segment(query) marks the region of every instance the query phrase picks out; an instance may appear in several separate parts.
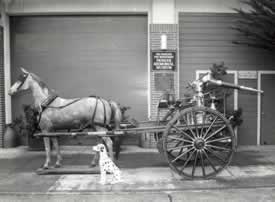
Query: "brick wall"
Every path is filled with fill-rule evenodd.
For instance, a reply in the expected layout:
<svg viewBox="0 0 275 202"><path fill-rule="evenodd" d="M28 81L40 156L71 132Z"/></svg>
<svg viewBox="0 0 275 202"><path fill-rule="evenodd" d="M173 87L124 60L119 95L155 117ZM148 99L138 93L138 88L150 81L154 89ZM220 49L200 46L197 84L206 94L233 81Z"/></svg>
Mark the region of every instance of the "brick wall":
<svg viewBox="0 0 275 202"><path fill-rule="evenodd" d="M150 27L150 50L152 51L156 50L160 50L161 42L161 35L166 33L167 37L167 50L175 50L176 52L176 61L177 59L176 66L176 71L152 71L152 66L151 69L150 75L151 87L150 91L151 93L151 120L155 120L157 116L157 105L160 98L163 94L165 91L161 90L157 90L156 85L156 78L158 74L162 73L170 77L171 77L171 73L174 81L173 90L175 94L176 95L177 95L179 90L178 77L179 70L178 63L178 25L176 24L151 24ZM165 114L165 110L161 110L160 115Z"/></svg>
<svg viewBox="0 0 275 202"><path fill-rule="evenodd" d="M0 25L0 147L3 147L3 137L5 126L5 101L4 88L5 90L4 83L4 63L3 58L4 60L3 47L3 29Z"/></svg>

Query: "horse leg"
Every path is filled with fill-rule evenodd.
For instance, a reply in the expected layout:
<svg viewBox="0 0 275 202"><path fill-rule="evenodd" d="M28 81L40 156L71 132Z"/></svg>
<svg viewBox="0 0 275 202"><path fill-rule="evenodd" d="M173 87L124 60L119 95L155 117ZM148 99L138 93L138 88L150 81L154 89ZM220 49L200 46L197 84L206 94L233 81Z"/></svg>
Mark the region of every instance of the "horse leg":
<svg viewBox="0 0 275 202"><path fill-rule="evenodd" d="M110 137L102 137L102 138L106 145L108 149L109 153L109 156L113 162L114 159L113 148L113 143Z"/></svg>
<svg viewBox="0 0 275 202"><path fill-rule="evenodd" d="M93 150L93 155L94 153L92 160L90 164L90 167L94 167L98 164L99 158L99 153L94 151ZM97 143L99 140L99 139L97 136L96 139Z"/></svg>
<svg viewBox="0 0 275 202"><path fill-rule="evenodd" d="M49 167L50 162L51 160L51 156L50 143L50 139L49 137L45 137L43 138L45 149L46 155L46 159L44 165L43 164L43 169L48 169Z"/></svg>
<svg viewBox="0 0 275 202"><path fill-rule="evenodd" d="M115 153L115 159L118 160L121 148L121 139L120 138L122 137L114 137L114 141Z"/></svg>
<svg viewBox="0 0 275 202"><path fill-rule="evenodd" d="M102 139L107 147L108 151L109 151L109 155L112 160L114 160L113 149L113 143L110 137L102 137ZM90 165L91 167L95 167L97 165L99 158L99 154L100 153L96 152L95 153L92 160ZM105 128L97 127L96 126L96 131L108 131Z"/></svg>
<svg viewBox="0 0 275 202"><path fill-rule="evenodd" d="M56 151L56 156L57 158L55 166L57 168L61 167L61 164L62 158L59 145L57 137L53 137L55 138L52 138L54 147Z"/></svg>
<svg viewBox="0 0 275 202"><path fill-rule="evenodd" d="M95 152L92 160L90 164L90 167L95 167L97 164L99 160L99 153L97 152Z"/></svg>

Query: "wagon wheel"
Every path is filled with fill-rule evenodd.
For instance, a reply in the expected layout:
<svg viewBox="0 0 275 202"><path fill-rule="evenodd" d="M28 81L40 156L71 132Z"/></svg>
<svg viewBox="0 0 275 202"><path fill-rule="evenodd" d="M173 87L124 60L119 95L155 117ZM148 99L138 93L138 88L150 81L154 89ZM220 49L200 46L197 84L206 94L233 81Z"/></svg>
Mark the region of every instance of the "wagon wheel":
<svg viewBox="0 0 275 202"><path fill-rule="evenodd" d="M169 123L163 137L163 148L165 157L168 162L170 167L180 175L190 178L209 178L216 175L224 169L231 161L235 148L236 141L235 140L235 136L232 127L227 119L219 112L205 107L190 107L175 115L175 116Z"/></svg>
<svg viewBox="0 0 275 202"><path fill-rule="evenodd" d="M163 151L163 138L164 132L156 132L155 134L155 138L157 142L157 148L160 154L161 153L162 155ZM174 109L176 110L168 110L164 116L162 117L161 121L164 121L168 122L174 117L178 110Z"/></svg>

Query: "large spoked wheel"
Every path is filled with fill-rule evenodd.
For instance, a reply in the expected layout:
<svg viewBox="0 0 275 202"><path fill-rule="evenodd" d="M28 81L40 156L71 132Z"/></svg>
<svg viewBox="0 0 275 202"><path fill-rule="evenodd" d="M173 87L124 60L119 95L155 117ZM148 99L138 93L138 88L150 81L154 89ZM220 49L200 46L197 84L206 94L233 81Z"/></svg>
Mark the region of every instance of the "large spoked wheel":
<svg viewBox="0 0 275 202"><path fill-rule="evenodd" d="M228 165L230 164L235 148L236 144L234 132L228 120L219 112L205 107L191 107L179 112L168 124L163 137L163 148L165 157L172 169L180 175L190 178L209 178L215 176L220 172Z"/></svg>
<svg viewBox="0 0 275 202"><path fill-rule="evenodd" d="M155 132L155 135L157 143L157 148L160 154L163 154L163 139L162 141L163 135L165 133L161 132L157 132L156 134ZM168 110L164 116L161 121L166 122L168 123L174 116L177 111L176 109L174 110Z"/></svg>

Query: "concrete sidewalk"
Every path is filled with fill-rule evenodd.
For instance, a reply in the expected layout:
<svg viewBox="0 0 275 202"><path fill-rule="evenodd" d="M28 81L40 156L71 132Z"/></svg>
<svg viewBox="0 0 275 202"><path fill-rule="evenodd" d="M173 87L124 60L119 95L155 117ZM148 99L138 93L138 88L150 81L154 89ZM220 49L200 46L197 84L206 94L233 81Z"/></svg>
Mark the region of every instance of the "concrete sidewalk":
<svg viewBox="0 0 275 202"><path fill-rule="evenodd" d="M53 193L113 193L136 192L179 191L183 190L187 191L217 189L253 188L256 187L275 187L275 146L263 146L259 147L241 147L234 156L233 161L230 166L216 177L210 180L187 180L180 177L171 170L156 149L144 149L136 147L128 147L124 149L118 162L123 174L124 182L113 185L99 185L99 175L37 175L35 172L43 163L45 157L43 152L38 152L28 151L26 147L19 147L11 149L0 149L0 193ZM78 147L72 146L70 147L63 147L62 151L64 159L64 167L69 166L76 165L84 167L88 167L91 157L91 152L89 147Z"/></svg>

